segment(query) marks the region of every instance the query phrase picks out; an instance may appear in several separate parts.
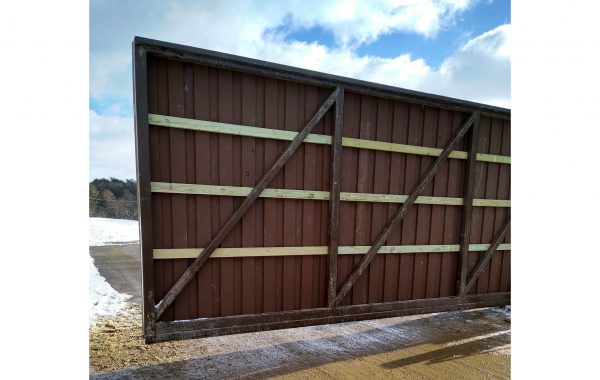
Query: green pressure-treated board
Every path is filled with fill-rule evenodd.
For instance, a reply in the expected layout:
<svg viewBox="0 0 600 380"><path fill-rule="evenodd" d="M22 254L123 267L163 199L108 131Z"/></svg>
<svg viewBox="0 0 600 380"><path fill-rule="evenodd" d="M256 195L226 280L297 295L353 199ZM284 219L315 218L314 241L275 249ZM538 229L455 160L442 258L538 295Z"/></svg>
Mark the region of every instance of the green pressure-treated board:
<svg viewBox="0 0 600 380"><path fill-rule="evenodd" d="M153 114L148 115L149 124L157 126L194 130L215 133L219 133L242 136L281 140L291 141L297 134L298 132L254 127L249 126L216 122ZM410 154L430 156L439 156L443 149L384 142L343 137L341 146L353 148L376 150ZM495 155L478 153L476 159L480 161L508 164L511 164L511 157L507 156ZM318 144L331 145L331 136L327 136L315 134L310 134L305 138L304 142ZM467 159L467 152L461 151L452 151L448 157L458 159Z"/></svg>
<svg viewBox="0 0 600 380"><path fill-rule="evenodd" d="M229 196L247 196L253 188L249 187L188 184L157 182L151 182L151 192L162 193L187 194ZM282 189L272 189L266 188L259 197L268 198L300 199L313 200L329 200L329 192L324 191ZM354 193L340 192L340 201L372 202L391 203L402 203L406 201L407 195ZM463 198L421 196L416 199L416 204L449 205L463 205ZM511 200L485 199L473 199L473 206L486 207L511 207Z"/></svg>
<svg viewBox="0 0 600 380"><path fill-rule="evenodd" d="M327 255L327 246L301 246L299 247L262 247L240 248L217 248L210 258L245 257L289 256L320 255ZM391 246L384 246L377 252L380 254L403 253L426 253L449 252L459 252L459 244L453 245L413 245ZM204 250L201 248L182 248L178 249L153 249L153 255L154 259L172 259L195 258ZM340 246L338 253L343 255L352 254L363 254L367 252L370 246ZM469 244L469 251L485 251L491 245L487 244ZM501 251L512 249L510 243L500 244L496 250Z"/></svg>

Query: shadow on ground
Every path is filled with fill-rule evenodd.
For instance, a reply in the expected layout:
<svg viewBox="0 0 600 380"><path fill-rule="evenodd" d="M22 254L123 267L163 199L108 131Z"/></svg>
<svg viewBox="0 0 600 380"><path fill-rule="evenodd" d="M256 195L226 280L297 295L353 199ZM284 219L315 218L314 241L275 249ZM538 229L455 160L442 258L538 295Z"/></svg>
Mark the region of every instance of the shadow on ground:
<svg viewBox="0 0 600 380"><path fill-rule="evenodd" d="M230 378L260 378L284 375L288 377L371 377L375 378L403 376L434 377L465 377L464 368L472 368L473 377L506 378L510 377L510 359L507 354L499 355L496 351L504 349L510 344L510 321L502 314L491 309L475 310L420 316L404 321L400 317L384 320L353 322L334 325L312 326L302 328L198 339L193 340L207 346L207 352L193 359L129 368L95 376L95 379L130 378L134 379L173 378L211 379ZM296 341L277 343L291 336L298 337ZM458 362L462 365L448 365L447 362Z"/></svg>

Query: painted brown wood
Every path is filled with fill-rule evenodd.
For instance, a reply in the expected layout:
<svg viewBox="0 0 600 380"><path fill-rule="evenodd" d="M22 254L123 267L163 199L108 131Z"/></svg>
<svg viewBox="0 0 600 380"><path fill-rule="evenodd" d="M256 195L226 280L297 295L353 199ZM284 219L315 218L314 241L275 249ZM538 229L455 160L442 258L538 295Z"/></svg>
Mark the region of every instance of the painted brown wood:
<svg viewBox="0 0 600 380"><path fill-rule="evenodd" d="M189 63L183 63L183 111L186 118L195 118L194 102L194 66ZM195 138L194 131L185 131L184 139L185 147L185 175L186 183L196 183ZM186 217L185 222L186 226L187 242L186 247L193 243L197 244L197 232L196 197L186 196ZM184 291L187 292L188 304L186 310L188 320L198 315L198 274L190 282ZM185 269L193 262L192 258L184 261Z"/></svg>
<svg viewBox="0 0 600 380"><path fill-rule="evenodd" d="M441 164L446 158L459 139L463 137L472 125L474 121L475 115L471 115L467 120L448 142L442 153L435 161L410 194L407 200L394 215L386 227L379 235L369 250L362 259L358 267L353 272L339 290L335 300L334 305L338 305L354 284L356 280L365 270L377 252L385 242L391 231L398 222L403 218L407 211L435 175Z"/></svg>
<svg viewBox="0 0 600 380"><path fill-rule="evenodd" d="M331 308L336 294L337 284L337 260L339 241L339 226L340 222L339 218L341 179L341 169L342 147L344 100L344 89L338 88L335 110L335 124L331 152L331 168L330 203L329 216L330 220L329 227L328 268L328 303Z"/></svg>
<svg viewBox="0 0 600 380"><path fill-rule="evenodd" d="M398 291L400 268L400 258L397 254L385 258L385 273L384 302L390 302L399 300ZM392 103L392 108L391 143L407 143L407 117L408 107L403 104ZM406 155L397 155L393 154L390 156L389 183L389 193L394 194L398 194L402 192L404 187L404 172ZM393 231L388 239L388 244L400 244L402 235L401 226ZM399 207L399 205L388 205L388 215L393 215Z"/></svg>
<svg viewBox="0 0 600 380"><path fill-rule="evenodd" d="M511 263L510 259L511 255L510 251L501 251L502 259L500 281L500 291L510 291L510 275ZM510 168L502 168L501 166L499 173L499 184L498 195L510 198ZM502 148L501 152L510 154L511 150L510 125L510 121L503 122L502 144ZM504 240L505 244L510 242L510 227L509 230L505 236ZM503 219L507 211L501 212Z"/></svg>
<svg viewBox="0 0 600 380"><path fill-rule="evenodd" d="M426 298L427 278L429 255L421 253L416 253L413 270L413 290L412 299L418 299ZM429 244L431 231L431 205L418 205L414 207L417 214L416 235L416 244ZM437 109L430 107L424 107L422 129L423 137L422 144L425 146L435 146L436 142L437 128ZM423 157L420 161L419 179L425 174L434 161L434 157ZM432 195L435 178L431 178L433 179L423 188L422 195ZM447 165L450 159L440 164L440 169Z"/></svg>
<svg viewBox="0 0 600 380"><path fill-rule="evenodd" d="M298 132L331 91L300 78L291 85L280 76L270 76L270 71L250 72L244 69L234 70L197 61L175 60L152 50L147 61L147 89L148 113L168 116L181 114L177 104L183 103L183 116L190 120L200 120ZM283 257L236 257L230 261L219 258L208 260L159 319L159 324L184 318L226 318L284 311L284 301L290 312L328 306L328 258L324 255L295 257L284 272ZM231 139L221 138L222 133L184 130L185 143L172 138L168 127L149 125L150 181L172 183L173 176L185 175L182 185L245 186L251 189L288 145L287 141L230 135ZM407 144L441 151L446 139L462 125L464 112L425 103L360 91L353 87L344 91L344 136L355 140L367 135L375 144ZM395 302L423 296L434 299L455 294L458 252L427 254L422 266L415 268L416 253L375 255L372 262L335 310L375 302ZM246 247L321 246L326 254L329 243L330 205L328 201L268 199L259 197L218 247L242 250ZM154 249L206 247L245 199L240 196L156 193L151 195L151 244ZM388 195L408 194L416 185L422 173L434 159L406 153L371 150L372 154L363 154L364 149L347 146L342 150L341 199L345 192L356 193L358 187ZM459 246L461 206L437 205L423 207L416 203L390 234L386 244L404 246L423 242ZM329 192L331 184L331 145L302 144L284 168L296 176L282 170L272 179L271 189ZM354 201L340 203L339 239L341 246L369 245L386 221L387 216L396 213L400 204L362 205ZM469 292L483 294L510 290L510 251L496 251ZM459 199L464 197L462 181L468 160L452 160L451 153L423 194ZM478 165L475 198L490 199L496 191L498 198L510 200L510 165L482 163ZM482 112L486 131L479 139L478 155L510 156L510 114L508 110L508 120L502 120ZM471 243L489 243L494 230L502 223L509 208L489 207L473 209ZM193 259L178 260L161 258L152 262L155 305L174 284L176 271L193 263ZM338 256L337 286L342 286L364 254L342 255ZM310 133L331 137L335 128L334 112L329 112ZM469 252L468 270L473 269L481 253ZM289 302L284 300L284 280L290 273ZM210 329L210 334L234 332L239 327ZM272 325L264 319L269 328L293 325L293 321L283 320ZM185 218L175 220L172 212L185 212ZM468 151L461 139L454 150ZM451 128L444 127L443 120L450 121ZM465 107L471 113L479 107ZM508 231L504 240L511 241Z"/></svg>
<svg viewBox="0 0 600 380"><path fill-rule="evenodd" d="M158 111L168 114L169 110L168 83L168 61L162 60L157 63L157 75ZM172 201L171 197L161 197L161 209L162 213L161 226L160 230L162 237L163 248L172 248L172 219L170 216L172 212ZM160 140L160 149L159 153L160 159L160 170L161 180L171 180L171 166L169 161L170 153L170 134L168 130L161 129L159 132ZM161 299L173 283L173 261L162 264L162 288L158 291L156 299ZM174 307L169 307L164 314L165 320L172 320L174 317Z"/></svg>
<svg viewBox="0 0 600 380"><path fill-rule="evenodd" d="M195 117L208 119L210 116L209 93L209 70L205 67L194 65L193 70L193 113ZM210 172L210 152L211 150L209 133L194 133L191 138L194 144L194 158L195 178L198 183L211 183ZM199 196L195 198L195 209L193 213L196 221L196 243L203 246L210 242L212 213L211 215L211 202L209 196ZM198 306L197 316L206 318L212 316L211 270L210 265L198 271L197 278L197 291L196 293ZM189 264L194 260L190 260Z"/></svg>
<svg viewBox="0 0 600 380"><path fill-rule="evenodd" d="M154 312L155 292L155 282L153 262L151 255L153 243L153 201L150 189L152 171L157 171L156 162L151 165L151 156L150 152L151 146L150 130L148 122L149 102L151 107L156 105L156 87L148 87L148 75L156 76L156 70L147 71L147 62L148 58L146 50L142 47L136 46L135 41L132 48L134 73L133 77L134 83L135 129L135 143L136 155L138 208L142 269L142 309L143 313L142 328L146 337L153 337L155 333L155 316ZM152 139L154 145L157 136ZM149 91L152 95L148 96Z"/></svg>
<svg viewBox="0 0 600 380"><path fill-rule="evenodd" d="M385 283L385 257L378 257L376 256L371 263L369 269L369 278L368 301L370 303L383 302ZM376 193L385 193L389 188L389 176L385 174L390 172L389 163L389 152L374 152L372 173L373 179L373 191ZM376 127L375 132L375 139L379 141L390 141L391 137L391 124L389 108L390 102L386 99L377 99L373 123ZM387 205L381 204L373 204L371 218L371 236L376 236L388 220L388 210Z"/></svg>
<svg viewBox="0 0 600 380"><path fill-rule="evenodd" d="M256 297L258 293L262 293L262 289L257 289L256 284L257 277L256 264L257 258L245 258L241 260L241 314L252 314L257 312ZM242 74L241 83L241 120L242 124L252 126L256 125L255 111L257 98L256 95L256 79L254 75ZM249 137L242 137L241 146L242 150L241 159L241 176L242 186L254 187L256 178L256 163L255 159L256 143L255 138ZM253 204L245 214L241 223L242 229L242 237L241 246L248 247L252 247L256 246L256 234L255 230L257 227L256 219L257 211L257 204Z"/></svg>
<svg viewBox="0 0 600 380"><path fill-rule="evenodd" d="M510 215L509 215L495 236L493 241L488 249L481 257L474 268L469 275L465 288L461 296L466 295L475 284L478 278L481 274L485 268L492 256L495 252L499 245L502 241L510 226L511 220Z"/></svg>
<svg viewBox="0 0 600 380"><path fill-rule="evenodd" d="M135 43L144 47L147 51L165 58L180 60L216 67L222 69L243 72L285 80L298 82L326 88L343 87L348 91L375 97L385 97L399 101L421 104L463 112L472 112L476 109L480 109L484 114L503 119L510 119L510 110L499 107L436 95L430 94L349 78L288 66L192 47L139 37L135 37Z"/></svg>
<svg viewBox="0 0 600 380"><path fill-rule="evenodd" d="M357 173L357 191L362 192L373 192L373 167L370 165L374 158L374 152L358 150ZM367 245L371 242L371 234L372 230L369 226L372 215L372 205L367 203L362 202L357 205L355 228L355 238L356 244ZM360 96L360 112L358 116L359 137L366 139L374 139L375 135L375 126L373 122L374 105L375 99L365 96ZM338 305L343 306L353 304L364 304L368 302L369 279L369 272L366 272L358 278L355 285L352 289L352 294L348 295L347 299L341 301ZM345 272L338 287L342 286L351 274L354 267L359 263L361 258L355 256L354 260L346 260Z"/></svg>
<svg viewBox="0 0 600 380"><path fill-rule="evenodd" d="M263 292L264 308L264 312L271 312L276 311L276 293L279 286L276 280L277 264L280 258L271 257L264 259L264 287ZM265 199L263 204L264 206L264 246L273 246L277 245L277 206L280 200L272 199ZM265 81L265 127L270 128L274 128L277 124L277 106L278 90L276 80L266 78ZM274 163L277 157L277 142L273 141L265 141L264 160L264 166L268 167ZM277 178L273 180L277 184Z"/></svg>
<svg viewBox="0 0 600 380"><path fill-rule="evenodd" d="M308 309L312 307L318 307L318 302L315 298L315 292L318 292L318 283L314 283L318 278L318 267L315 275L314 257L306 256L301 257L301 272L300 276L301 280L301 292L300 309ZM315 201L309 201L305 202L301 202L302 210L302 237L301 246L308 246L314 243L314 236L316 232L314 228L315 218ZM305 189L315 189L315 184L316 180L313 168L317 167L316 154L316 146L313 144L305 144L304 149L303 163L302 180ZM315 88L306 87L304 97L304 112L301 116L305 119L309 117L314 108L318 107L318 94Z"/></svg>
<svg viewBox="0 0 600 380"><path fill-rule="evenodd" d="M493 254L478 279L476 286L476 290L477 294L482 294L492 292L492 288L496 288L496 293L498 290L499 278L500 264L497 258L500 254ZM499 227L506 217L504 217L496 223L499 208L491 208L488 210L484 209L483 218L482 235L481 242L490 243L494 237L494 233ZM485 198L497 198L498 192L499 164L493 163L486 163L487 168L487 172L485 188ZM488 152L498 152L501 150L502 136L502 121L485 117L488 121L489 131L489 143ZM481 258L482 254L478 256Z"/></svg>
<svg viewBox="0 0 600 380"><path fill-rule="evenodd" d="M275 163L261 179L253 190L244 200L241 206L235 211L202 253L182 275L165 296L156 306L156 318L160 317L165 310L175 299L184 287L191 279L214 251L223 241L247 210L271 181L277 173L289 159L297 149L305 138L312 130L316 124L330 108L337 96L338 91L334 90L330 96L320 108L314 116L294 139L279 157Z"/></svg>
<svg viewBox="0 0 600 380"><path fill-rule="evenodd" d="M328 324L379 318L387 318L405 315L451 311L511 304L510 293L496 293L491 294L467 296L463 298L449 297L421 300L413 300L376 304L343 306L336 308L324 308L268 313L197 320L158 323L156 327L157 335L146 339L147 344L169 340L197 338L229 334L234 334L313 325L318 324Z"/></svg>
<svg viewBox="0 0 600 380"><path fill-rule="evenodd" d="M415 254L403 255L400 257L399 300L408 300L412 298L413 292L414 266ZM410 104L407 116L407 143L421 145L423 132L422 134L423 107L416 104ZM403 177L404 181L404 188L403 193L408 193L418 184L419 176L420 158L409 155L406 158L405 168ZM408 212L404 219L401 222L401 244L416 244L417 211L413 208L412 212Z"/></svg>
<svg viewBox="0 0 600 380"><path fill-rule="evenodd" d="M213 317L221 316L221 262L209 262L211 269L211 300L212 298L211 308ZM210 119L214 120L219 119L219 89L218 70L209 68L209 95L208 95ZM211 156L210 163L210 176L211 184L220 184L220 169L219 164L220 150L219 135L209 135L210 141L210 152ZM210 242L219 230L220 226L220 207L222 199L219 197L211 197L211 234L208 242Z"/></svg>
<svg viewBox="0 0 600 380"><path fill-rule="evenodd" d="M427 257L428 262L425 298L435 298L440 296L441 267L442 253L435 253ZM442 244L446 221L445 217L446 207L437 205L431 206L431 219L429 231L429 244ZM436 122L437 126L436 133L436 146L443 144L451 136L451 126L449 118L449 113L445 110L440 110L436 116ZM433 196L446 193L449 174L450 160L447 160L441 167L433 180Z"/></svg>
<svg viewBox="0 0 600 380"><path fill-rule="evenodd" d="M474 122L468 137L468 151L467 168L465 172L463 185L464 193L464 202L462 210L461 219L460 236L459 234L461 248L458 257L457 292L459 294L463 294L465 289L467 272L468 248L470 242L470 238L472 215L473 210L472 203L474 195L475 183L475 167L477 162L475 159L479 137L479 124L480 114L475 111L474 118Z"/></svg>
<svg viewBox="0 0 600 380"><path fill-rule="evenodd" d="M296 262L296 257L283 257L282 284L282 310L294 310L295 295L294 293L296 282L295 276ZM285 130L294 131L297 127L298 101L298 84L291 82L285 82L285 104L284 108L285 120ZM285 211L283 215L283 246L296 246L296 227L297 219L296 200L288 199L283 200L283 207ZM297 162L296 157L290 159L283 171L285 188L297 188Z"/></svg>

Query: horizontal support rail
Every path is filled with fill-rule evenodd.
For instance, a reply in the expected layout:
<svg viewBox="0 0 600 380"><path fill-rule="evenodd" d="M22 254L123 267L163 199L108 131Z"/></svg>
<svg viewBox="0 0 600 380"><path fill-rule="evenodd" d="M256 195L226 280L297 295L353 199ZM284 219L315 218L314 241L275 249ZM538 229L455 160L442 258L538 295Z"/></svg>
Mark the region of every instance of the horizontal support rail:
<svg viewBox="0 0 600 380"><path fill-rule="evenodd" d="M282 130L262 128L249 126L184 118L153 114L148 115L149 124L157 126L226 134L270 139L291 141L296 136L297 132ZM402 153L438 157L443 149L437 148L409 145L343 137L341 146L345 147ZM478 153L476 157L477 161L507 164L511 164L511 157L507 156ZM310 143L328 145L332 144L331 136L313 134L309 134L303 142ZM448 157L458 159L467 159L468 153L463 151L452 151Z"/></svg>
<svg viewBox="0 0 600 380"><path fill-rule="evenodd" d="M252 314L162 322L156 323L156 336L146 337L146 342L150 343L176 339L184 339L259 331L322 324L336 323L370 319L395 317L404 315L421 314L508 305L511 303L510 293L490 293L486 294L469 295L465 297L446 297L355 305L340 306L336 308L323 308L270 312L258 314Z"/></svg>
<svg viewBox="0 0 600 380"><path fill-rule="evenodd" d="M210 258L251 257L290 256L327 255L327 246L302 246L298 247L259 247L237 248L217 248ZM450 252L459 252L459 244L452 244L450 245L417 245L383 246L378 252L379 254L400 253L427 253ZM153 255L154 259L184 259L195 258L202 253L203 248L181 248L177 249L153 249ZM337 253L343 255L358 254L365 254L371 246L340 246ZM469 244L469 251L475 252L480 251L485 251L489 248L490 244ZM511 246L510 243L500 244L496 251L510 250Z"/></svg>
<svg viewBox="0 0 600 380"><path fill-rule="evenodd" d="M249 187L188 184L157 182L151 182L151 191L155 193L164 193L206 195L229 196L247 196L253 188ZM301 199L310 200L329 200L330 195L328 191L304 190L282 189L274 189L266 188L259 197L268 198ZM356 193L340 192L340 201L369 202L392 203L404 203L408 197L407 195ZM419 204L442 205L457 205L459 206L463 204L463 198L420 196L415 203ZM511 200L491 199L473 199L473 206L486 207L511 207Z"/></svg>

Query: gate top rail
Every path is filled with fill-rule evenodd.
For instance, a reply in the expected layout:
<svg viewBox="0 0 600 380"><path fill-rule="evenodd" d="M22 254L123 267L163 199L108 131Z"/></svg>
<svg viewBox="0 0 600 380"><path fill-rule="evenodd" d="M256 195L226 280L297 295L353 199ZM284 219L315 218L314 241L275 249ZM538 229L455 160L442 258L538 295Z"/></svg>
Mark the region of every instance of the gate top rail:
<svg viewBox="0 0 600 380"><path fill-rule="evenodd" d="M356 79L289 66L225 53L135 36L134 45L143 49L148 53L162 57L203 64L216 67L255 74L274 78L294 81L331 88L342 87L347 91L363 94L377 96L471 113L478 110L482 115L506 119L512 118L510 109L444 96L417 91Z"/></svg>

